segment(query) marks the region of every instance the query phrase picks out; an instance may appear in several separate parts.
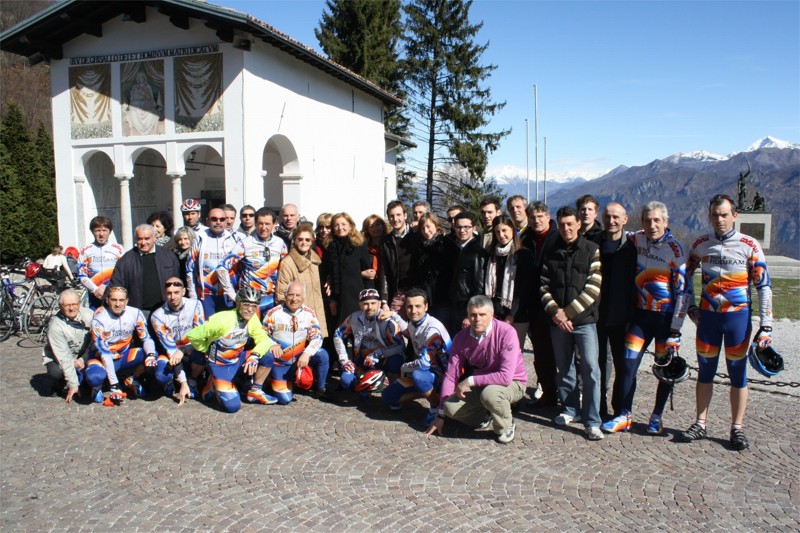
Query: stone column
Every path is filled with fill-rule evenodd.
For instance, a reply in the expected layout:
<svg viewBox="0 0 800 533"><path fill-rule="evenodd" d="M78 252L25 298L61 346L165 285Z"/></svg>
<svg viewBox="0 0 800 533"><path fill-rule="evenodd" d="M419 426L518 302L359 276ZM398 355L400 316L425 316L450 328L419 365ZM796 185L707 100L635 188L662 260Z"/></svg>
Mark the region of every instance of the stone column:
<svg viewBox="0 0 800 533"><path fill-rule="evenodd" d="M86 245L85 238L88 227L88 223L85 219L85 211L83 191L83 185L86 181L86 177L82 175L77 175L73 178L75 186L74 190L75 194L75 198L76 220L75 219L76 226L77 244L79 249Z"/></svg>
<svg viewBox="0 0 800 533"><path fill-rule="evenodd" d="M131 175L123 174L119 174L114 176L119 180L120 190L120 209L121 227L122 245L127 250L133 248L132 221L130 195L129 191Z"/></svg>
<svg viewBox="0 0 800 533"><path fill-rule="evenodd" d="M180 208L183 201L182 190L182 175L178 174L168 174L172 179L172 195L173 221L176 229L183 226L182 212L181 212Z"/></svg>

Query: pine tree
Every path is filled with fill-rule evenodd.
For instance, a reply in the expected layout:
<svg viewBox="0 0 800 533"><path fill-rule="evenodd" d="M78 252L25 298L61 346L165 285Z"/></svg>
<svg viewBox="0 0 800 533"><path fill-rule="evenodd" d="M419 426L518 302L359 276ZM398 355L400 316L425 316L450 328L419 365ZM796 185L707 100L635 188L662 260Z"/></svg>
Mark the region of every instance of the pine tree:
<svg viewBox="0 0 800 533"><path fill-rule="evenodd" d="M328 0L315 35L323 51L332 60L401 98L405 98L404 85L404 73L399 55L400 43L402 37L401 4L399 0ZM409 121L402 108L388 109L384 118L386 130L401 137L407 137ZM413 174L403 167L404 157L399 151L397 162L398 193L401 199L408 200L414 197L412 180Z"/></svg>
<svg viewBox="0 0 800 533"><path fill-rule="evenodd" d="M32 193L28 208L30 212L38 214L40 223L31 228L31 244L36 245L39 252L32 252L36 255L49 253L52 248L58 244L57 207L55 189L55 171L52 139L44 125L40 122L33 145L37 163L37 173L33 178L29 188Z"/></svg>
<svg viewBox="0 0 800 533"><path fill-rule="evenodd" d="M8 101L7 111L0 124L0 218L3 230L0 234L0 259L4 263L11 263L25 256L33 258L43 257L57 242L57 218L55 206L54 169L52 141L44 126L40 124L36 141L32 139L21 110L15 102Z"/></svg>
<svg viewBox="0 0 800 533"><path fill-rule="evenodd" d="M475 37L483 24L470 24L468 16L472 1L456 0L412 0L405 8L407 16L407 33L405 37L405 48L413 129L420 132L420 144L427 147L425 165L427 201L439 209L456 200L469 205L472 197L491 193L491 185L485 182L485 172L489 154L498 148L500 141L511 131L490 132L484 131L491 117L504 106L505 102L492 102L490 89L485 83L496 66L481 64L481 56L488 46L475 44Z"/></svg>
<svg viewBox="0 0 800 533"><path fill-rule="evenodd" d="M32 222L27 207L27 201L32 195L27 187L27 182L31 175L35 174L36 166L30 135L20 108L14 101L8 101L6 106L7 111L0 125L0 218L0 224L4 228L0 235L0 259L4 263L10 263L27 254L30 246L28 230Z"/></svg>

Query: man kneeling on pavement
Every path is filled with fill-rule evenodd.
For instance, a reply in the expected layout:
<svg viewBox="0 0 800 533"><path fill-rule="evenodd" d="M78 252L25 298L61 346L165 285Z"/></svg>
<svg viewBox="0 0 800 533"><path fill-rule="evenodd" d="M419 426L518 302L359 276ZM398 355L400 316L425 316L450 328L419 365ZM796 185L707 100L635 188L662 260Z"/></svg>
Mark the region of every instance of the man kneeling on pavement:
<svg viewBox="0 0 800 533"><path fill-rule="evenodd" d="M512 406L523 398L527 383L527 373L516 330L510 325L493 318L494 308L491 299L483 295L475 295L468 301L467 316L470 325L455 335L452 343L450 360L443 380L438 414L427 431L428 436L435 433L442 434L445 418L451 418L480 429L493 428L499 443L510 443L514 438L516 429L511 410Z"/></svg>

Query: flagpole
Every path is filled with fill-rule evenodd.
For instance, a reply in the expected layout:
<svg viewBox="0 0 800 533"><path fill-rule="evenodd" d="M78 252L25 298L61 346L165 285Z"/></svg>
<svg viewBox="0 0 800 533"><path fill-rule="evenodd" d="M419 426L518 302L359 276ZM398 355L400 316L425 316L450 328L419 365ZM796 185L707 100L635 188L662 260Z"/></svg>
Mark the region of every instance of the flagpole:
<svg viewBox="0 0 800 533"><path fill-rule="evenodd" d="M536 84L534 84L534 102L535 106L534 121L534 133L535 141L534 139L535 149L535 172L536 194L536 200L540 199L539 198L539 190L538 167L538 89Z"/></svg>
<svg viewBox="0 0 800 533"><path fill-rule="evenodd" d="M525 118L526 145L526 182L527 192L526 197L529 204L530 202L530 186L529 163L529 119Z"/></svg>

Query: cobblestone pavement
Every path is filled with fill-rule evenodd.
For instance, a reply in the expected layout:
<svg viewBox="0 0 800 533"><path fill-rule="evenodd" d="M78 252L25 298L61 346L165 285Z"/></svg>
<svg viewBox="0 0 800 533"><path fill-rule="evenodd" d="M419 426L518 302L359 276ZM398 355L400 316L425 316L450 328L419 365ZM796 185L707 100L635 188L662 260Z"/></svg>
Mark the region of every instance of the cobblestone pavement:
<svg viewBox="0 0 800 533"><path fill-rule="evenodd" d="M179 409L171 399L131 400L113 409L94 404L67 405L59 398L44 395L48 384L38 351L13 337L0 346L0 434L2 449L0 530L5 531L319 531L323 530L626 531L700 528L705 531L797 531L800 526L800 438L798 398L767 389L752 390L745 429L752 447L746 452L732 451L727 445L729 418L726 386L717 386L709 420L709 439L691 444L677 444L673 436L693 422L694 380L680 385L674 398L675 412L665 412L666 436L650 437L644 431L656 381L647 370L641 372L633 432L608 436L601 442L586 441L579 425L561 430L549 421L557 412L520 410L517 415L517 439L509 445L496 444L490 432L476 432L449 420L445 437L427 439L415 423L425 414L422 404L412 404L399 413L389 413L376 397L367 403L324 404L303 396L287 407L245 405L239 413L230 415L194 401Z"/></svg>

